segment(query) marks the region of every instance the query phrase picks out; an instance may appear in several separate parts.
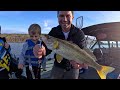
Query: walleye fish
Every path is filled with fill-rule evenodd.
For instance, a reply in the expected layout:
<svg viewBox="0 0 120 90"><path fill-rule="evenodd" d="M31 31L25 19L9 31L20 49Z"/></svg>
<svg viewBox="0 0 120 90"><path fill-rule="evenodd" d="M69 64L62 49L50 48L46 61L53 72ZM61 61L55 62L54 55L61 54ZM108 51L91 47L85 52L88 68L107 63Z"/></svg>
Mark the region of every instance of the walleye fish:
<svg viewBox="0 0 120 90"><path fill-rule="evenodd" d="M97 61L95 57L95 56L92 55L87 52L88 50L86 49L87 51L86 51L83 49L82 49L77 45L68 41L59 39L48 35L42 35L41 37L44 43L46 44L47 48L53 51L57 54L56 58L60 58L58 59L59 61L57 62L59 62L63 59L61 58L63 57L67 59L70 60L75 60L76 62L82 64L80 63L85 63L89 66L94 68L94 70L95 68L97 72L101 79L106 79L106 75L116 69L114 68L109 66L105 66L101 65L96 62ZM63 56L61 57L59 56Z"/></svg>

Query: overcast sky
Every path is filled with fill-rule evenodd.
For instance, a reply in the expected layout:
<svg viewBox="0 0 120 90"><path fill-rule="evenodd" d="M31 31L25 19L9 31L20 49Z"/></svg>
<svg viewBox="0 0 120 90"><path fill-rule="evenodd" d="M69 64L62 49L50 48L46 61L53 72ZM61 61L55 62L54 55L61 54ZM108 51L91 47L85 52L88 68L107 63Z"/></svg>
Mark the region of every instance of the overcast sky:
<svg viewBox="0 0 120 90"><path fill-rule="evenodd" d="M0 22L2 33L28 33L27 31L29 26L34 23L36 23L40 25L42 29L42 33L44 33L48 34L52 27L54 27L58 25L57 16L57 12L55 11L0 11ZM110 22L119 22L120 20L120 11L75 11L74 16L73 24L75 25L76 24L75 22L77 17L82 16L83 16L83 27L86 27L91 25L103 23Z"/></svg>

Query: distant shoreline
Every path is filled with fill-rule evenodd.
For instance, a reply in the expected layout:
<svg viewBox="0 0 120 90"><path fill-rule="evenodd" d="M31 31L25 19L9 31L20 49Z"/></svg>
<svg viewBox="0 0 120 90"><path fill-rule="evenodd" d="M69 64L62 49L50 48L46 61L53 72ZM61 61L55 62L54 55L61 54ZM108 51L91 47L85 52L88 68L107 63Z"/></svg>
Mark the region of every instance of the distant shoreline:
<svg viewBox="0 0 120 90"><path fill-rule="evenodd" d="M0 37L5 37L7 42L12 43L20 43L24 42L29 38L29 34L0 34ZM43 33L42 35L44 35Z"/></svg>
<svg viewBox="0 0 120 90"><path fill-rule="evenodd" d="M25 40L29 38L29 35L27 34L0 34L0 37L6 37L7 42L13 43L17 43L17 42L21 43L25 41Z"/></svg>

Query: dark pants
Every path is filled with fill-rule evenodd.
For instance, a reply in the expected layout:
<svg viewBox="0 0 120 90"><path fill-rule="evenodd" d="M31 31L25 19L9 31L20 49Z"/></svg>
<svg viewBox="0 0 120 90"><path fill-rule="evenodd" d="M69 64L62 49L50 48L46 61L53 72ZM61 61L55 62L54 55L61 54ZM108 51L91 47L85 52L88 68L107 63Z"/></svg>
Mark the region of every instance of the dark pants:
<svg viewBox="0 0 120 90"><path fill-rule="evenodd" d="M10 65L10 73L11 75L13 71L14 72L16 77L18 78L16 79L26 79L26 77L21 75L23 71L22 69L18 69L18 64L13 62L11 62Z"/></svg>
<svg viewBox="0 0 120 90"><path fill-rule="evenodd" d="M1 71L0 72L0 79L9 79L8 73L10 73L5 69Z"/></svg>
<svg viewBox="0 0 120 90"><path fill-rule="evenodd" d="M37 67L33 66L32 65L32 70L34 74L35 78L36 79L40 79L41 77L40 73L41 75L41 69ZM33 79L32 75L29 69L29 65L27 68L26 66L26 71L27 79Z"/></svg>
<svg viewBox="0 0 120 90"><path fill-rule="evenodd" d="M57 67L54 65L51 72L51 79L78 79L79 75L79 69L74 69L72 68L68 71L65 70L65 69L58 67Z"/></svg>

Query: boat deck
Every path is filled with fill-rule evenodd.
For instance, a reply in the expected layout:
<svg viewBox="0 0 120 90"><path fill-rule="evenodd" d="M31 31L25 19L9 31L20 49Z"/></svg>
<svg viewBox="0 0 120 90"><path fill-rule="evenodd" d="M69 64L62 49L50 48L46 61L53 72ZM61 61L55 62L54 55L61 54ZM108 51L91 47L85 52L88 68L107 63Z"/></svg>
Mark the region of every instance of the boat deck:
<svg viewBox="0 0 120 90"><path fill-rule="evenodd" d="M80 75L79 79L100 79L95 69L94 69L90 67L88 67L90 68L86 70L85 73L81 74ZM54 61L55 60L50 60L46 62L46 70L48 71L43 71L41 68L41 79L50 79L50 75L51 71ZM14 72L12 78L9 79L17 79L15 76Z"/></svg>
<svg viewBox="0 0 120 90"><path fill-rule="evenodd" d="M49 60L51 61L47 61L46 64L46 70L48 71L43 71L41 68L41 79L50 79L50 75L51 71L54 61L55 60Z"/></svg>

